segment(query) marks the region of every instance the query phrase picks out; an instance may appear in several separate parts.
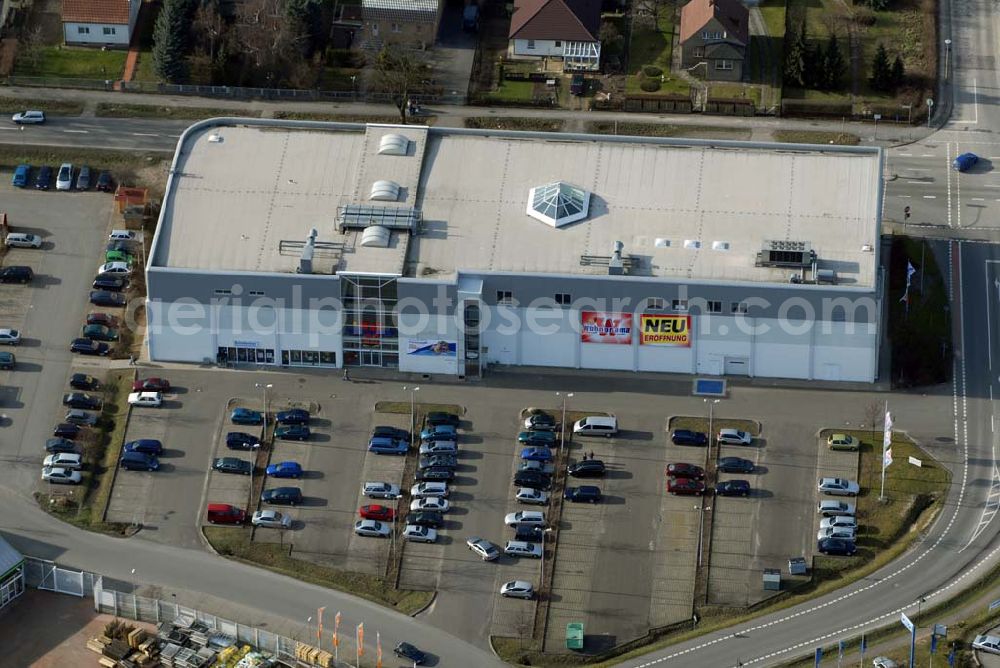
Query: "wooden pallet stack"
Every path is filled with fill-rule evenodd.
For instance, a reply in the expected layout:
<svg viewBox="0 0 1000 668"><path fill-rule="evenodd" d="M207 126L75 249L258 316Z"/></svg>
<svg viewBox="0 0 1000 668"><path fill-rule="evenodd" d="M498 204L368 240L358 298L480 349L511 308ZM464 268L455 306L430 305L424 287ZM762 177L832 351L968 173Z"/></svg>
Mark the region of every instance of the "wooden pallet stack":
<svg viewBox="0 0 1000 668"><path fill-rule="evenodd" d="M160 665L158 645L155 638L150 636L144 629L128 625L115 619L106 625L103 635L87 641L86 646L92 651L101 655L97 662L106 668L154 668Z"/></svg>
<svg viewBox="0 0 1000 668"><path fill-rule="evenodd" d="M318 666L321 668L334 668L334 655L329 652L325 651L304 643L296 643L295 656L297 660L305 662L309 665Z"/></svg>

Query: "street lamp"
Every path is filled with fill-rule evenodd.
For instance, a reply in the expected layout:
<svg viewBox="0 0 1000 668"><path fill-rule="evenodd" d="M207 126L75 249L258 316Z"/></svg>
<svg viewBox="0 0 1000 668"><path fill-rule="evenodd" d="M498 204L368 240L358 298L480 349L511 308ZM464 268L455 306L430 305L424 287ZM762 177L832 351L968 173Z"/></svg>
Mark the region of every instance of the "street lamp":
<svg viewBox="0 0 1000 668"><path fill-rule="evenodd" d="M565 425L566 420L567 402L568 399L574 397L574 393L569 393L563 394L559 392L555 392L557 396L562 396L562 415L560 425L560 451L564 445L566 428Z"/></svg>
<svg viewBox="0 0 1000 668"><path fill-rule="evenodd" d="M410 398L411 410L410 414L411 422L411 439L416 440L415 429L415 393L420 390L419 386L408 387L404 385L403 389L405 392L408 388L410 392Z"/></svg>
<svg viewBox="0 0 1000 668"><path fill-rule="evenodd" d="M711 400L706 398L702 400L709 405L709 415L708 442L709 456L710 456L713 439L713 433L714 405L719 403L720 399L713 399ZM717 452L717 458L718 456L718 450Z"/></svg>
<svg viewBox="0 0 1000 668"><path fill-rule="evenodd" d="M273 387L273 384L255 383L255 388L262 390L263 400L263 423L265 435L266 435L267 427L268 401L268 395L267 391Z"/></svg>
<svg viewBox="0 0 1000 668"><path fill-rule="evenodd" d="M950 56L950 52L952 41L951 39L945 39L944 41L946 48L945 71L945 77L947 80L949 72Z"/></svg>

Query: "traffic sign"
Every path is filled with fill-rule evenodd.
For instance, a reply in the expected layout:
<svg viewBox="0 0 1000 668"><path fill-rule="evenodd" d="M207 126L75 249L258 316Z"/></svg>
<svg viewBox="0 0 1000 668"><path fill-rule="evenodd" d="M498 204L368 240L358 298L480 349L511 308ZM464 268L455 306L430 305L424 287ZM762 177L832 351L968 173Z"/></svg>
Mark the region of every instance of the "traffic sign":
<svg viewBox="0 0 1000 668"><path fill-rule="evenodd" d="M906 629L912 633L914 630L914 625L912 621L908 617L905 613L901 613L900 616L901 623L906 627Z"/></svg>
<svg viewBox="0 0 1000 668"><path fill-rule="evenodd" d="M991 611L996 610L994 609L1000 608L1000 599L990 602L988 610Z"/></svg>

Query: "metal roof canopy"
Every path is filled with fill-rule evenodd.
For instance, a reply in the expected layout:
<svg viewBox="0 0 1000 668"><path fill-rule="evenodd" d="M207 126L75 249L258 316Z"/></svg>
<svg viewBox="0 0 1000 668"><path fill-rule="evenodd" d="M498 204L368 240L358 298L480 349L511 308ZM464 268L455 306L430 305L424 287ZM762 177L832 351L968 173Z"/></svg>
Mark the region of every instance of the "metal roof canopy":
<svg viewBox="0 0 1000 668"><path fill-rule="evenodd" d="M0 579L4 578L24 561L24 557L0 535Z"/></svg>
<svg viewBox="0 0 1000 668"><path fill-rule="evenodd" d="M376 206L368 205L346 205L338 207L337 224L340 232L350 229L362 229L375 225L397 230L407 230L416 235L422 217L420 210L408 208Z"/></svg>

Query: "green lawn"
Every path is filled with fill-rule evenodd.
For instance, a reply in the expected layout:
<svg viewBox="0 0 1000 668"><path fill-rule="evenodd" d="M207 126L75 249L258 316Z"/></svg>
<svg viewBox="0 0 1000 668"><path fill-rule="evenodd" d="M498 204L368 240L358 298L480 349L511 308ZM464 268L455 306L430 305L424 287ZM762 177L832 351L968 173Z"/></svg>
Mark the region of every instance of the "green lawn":
<svg viewBox="0 0 1000 668"><path fill-rule="evenodd" d="M511 81L503 80L496 91L491 92L489 96L502 100L510 102L531 102L534 98L534 83L529 81Z"/></svg>
<svg viewBox="0 0 1000 668"><path fill-rule="evenodd" d="M257 110L201 107L144 105L130 104L98 103L95 114L99 117L130 118L168 118L198 120L209 118L230 116L259 117L261 112Z"/></svg>
<svg viewBox="0 0 1000 668"><path fill-rule="evenodd" d="M355 91L360 84L361 74L361 69L346 67L324 66L320 71L317 86L320 90L337 91ZM356 77L353 82L351 76Z"/></svg>
<svg viewBox="0 0 1000 668"><path fill-rule="evenodd" d="M785 33L786 7L786 0L762 0L758 7L767 28L768 35L772 37L783 37Z"/></svg>
<svg viewBox="0 0 1000 668"><path fill-rule="evenodd" d="M160 81L154 70L153 61L151 50L142 50L139 54L138 63L132 81L147 83L157 83Z"/></svg>
<svg viewBox="0 0 1000 668"><path fill-rule="evenodd" d="M774 140L778 142L787 143L822 144L849 145L857 145L860 141L860 136L851 133L799 130L776 130L772 134Z"/></svg>
<svg viewBox="0 0 1000 668"><path fill-rule="evenodd" d="M645 68L651 66L657 68L662 72L663 80L659 89L652 94L661 95L676 94L687 95L689 91L688 83L676 77L671 76L672 47L676 9L676 4L672 2L661 12L656 30L645 28L634 28L629 45L628 74L626 82L626 92L630 95L647 93L641 89L640 84L645 77L642 73Z"/></svg>
<svg viewBox="0 0 1000 668"><path fill-rule="evenodd" d="M127 53L122 50L103 50L91 48L60 46L50 47L40 47L37 60L33 63L24 55L19 56L15 62L14 75L19 76L28 76L97 79L118 79L122 74Z"/></svg>
<svg viewBox="0 0 1000 668"><path fill-rule="evenodd" d="M626 136L659 137L670 137L710 139L749 140L753 132L748 128L743 128L720 126L696 125L678 125L636 122L593 121L587 123L587 132L595 134L614 134Z"/></svg>

